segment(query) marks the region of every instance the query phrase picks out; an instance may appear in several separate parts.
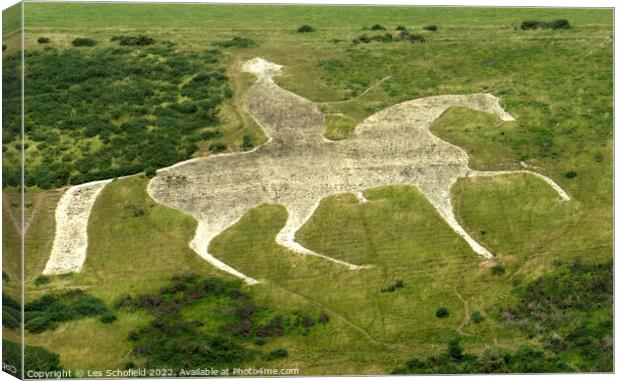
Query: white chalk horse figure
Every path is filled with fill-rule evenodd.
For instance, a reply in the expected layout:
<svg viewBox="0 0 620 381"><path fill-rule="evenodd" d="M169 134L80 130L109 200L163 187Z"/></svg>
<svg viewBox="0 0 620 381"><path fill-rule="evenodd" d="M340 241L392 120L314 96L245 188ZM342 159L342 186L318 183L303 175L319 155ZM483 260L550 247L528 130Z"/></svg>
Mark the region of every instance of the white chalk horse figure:
<svg viewBox="0 0 620 381"><path fill-rule="evenodd" d="M359 264L352 264L319 254L295 241L295 234L311 216L323 198L343 192L353 192L359 195L362 190L383 185L406 184L417 187L452 228L480 255L491 259L491 252L474 240L455 219L449 191L457 179L463 177L501 175L509 172L481 172L468 168L468 155L464 150L440 139L430 132L431 123L450 107L459 106L496 114L503 120L514 120L501 106L498 98L490 94L448 95L418 99L398 104L374 114L357 126L351 138L336 142L327 141L323 135L324 116L315 103L281 88L272 79L282 67L256 57L243 65L243 70L254 74L258 77L245 96L245 107L266 131L270 139L266 144L250 152L239 154L226 154L191 160L159 171L149 184L149 193L157 201L191 215L199 221L196 235L191 245L196 252L211 263L251 283L255 281L213 257L208 251L211 240L240 219L247 211L264 203L284 205L288 212L288 220L275 239L277 243L299 254L319 256L352 269L364 268ZM521 171L535 175L549 183L565 201L569 196L552 180L535 172Z"/></svg>

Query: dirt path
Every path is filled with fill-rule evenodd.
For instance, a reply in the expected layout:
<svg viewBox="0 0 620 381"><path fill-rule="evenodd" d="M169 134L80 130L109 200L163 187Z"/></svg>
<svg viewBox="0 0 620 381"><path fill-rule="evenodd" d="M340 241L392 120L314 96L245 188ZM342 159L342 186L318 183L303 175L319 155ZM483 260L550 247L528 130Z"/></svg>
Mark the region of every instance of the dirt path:
<svg viewBox="0 0 620 381"><path fill-rule="evenodd" d="M466 325L470 323L470 316L469 307L467 302L462 296L458 290L457 285L453 285L453 290L458 299L460 300L463 305L464 309L464 315L463 319L457 328L457 332L462 335L467 336L473 336L463 331L463 329ZM463 275L462 274L457 283L461 281L463 277Z"/></svg>
<svg viewBox="0 0 620 381"><path fill-rule="evenodd" d="M352 102L364 96L369 92L386 81L390 79L391 79L391 75L389 75L381 79L369 87L360 94L352 98L345 100L340 101L324 102L317 103L322 105L337 104L343 104L347 103Z"/></svg>

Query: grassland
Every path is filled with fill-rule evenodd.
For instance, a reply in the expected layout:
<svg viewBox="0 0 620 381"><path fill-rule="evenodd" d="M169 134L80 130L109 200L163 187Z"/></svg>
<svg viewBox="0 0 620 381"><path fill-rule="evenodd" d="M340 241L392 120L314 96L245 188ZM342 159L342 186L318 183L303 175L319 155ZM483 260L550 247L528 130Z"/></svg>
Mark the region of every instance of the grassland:
<svg viewBox="0 0 620 381"><path fill-rule="evenodd" d="M512 351L524 345L543 349L543 342L495 319L498 309L518 303L518 290L525 284L578 258L590 263L605 263L612 257L612 19L610 10L356 7L237 6L65 4L26 3L26 50L43 51L36 38L48 36L54 49L67 50L75 37L89 37L98 41L97 50L113 47L112 35L146 33L157 40L171 40L182 53L212 49L215 42L237 36L252 38L258 45L247 49L222 48L234 96L220 107L220 119L224 121L222 141L234 146L247 133L259 143L264 138L240 105L240 97L252 79L238 72L239 63L256 55L285 66L285 75L277 79L281 86L321 103L334 122L325 128L328 138L345 139L358 121L383 108L408 99L439 94L489 92L502 97L506 108L518 121L499 125L493 117L462 109L449 110L435 123L434 133L470 152L473 167L480 169L517 169L520 161L555 180L573 196L571 202L559 202L554 191L538 178L518 175L460 180L451 194L460 221L474 238L498 254L495 262L483 262L449 228L416 189L397 186L364 191L369 203L359 204L353 195L340 195L325 200L297 237L305 246L342 260L373 264L374 268L353 273L316 258L302 258L275 245L274 236L287 219L281 206L265 205L253 210L214 241L210 250L219 258L262 283L250 290L258 302L284 312L300 307L329 311L331 323L308 334L282 337L268 346L288 348L289 357L268 363L269 367L299 367L302 374L386 374L410 358L438 355L456 335L467 353L480 354L488 347ZM112 182L99 196L89 223L89 252L83 273L53 278L48 285L35 286L33 282L46 258L45 236L49 243L56 195L46 197L32 223L31 234L42 237L29 262L26 293L29 300L52 290L80 287L110 305L119 294L155 292L172 275L186 272L222 276L187 248L196 225L192 219L154 203L145 192L146 178L137 176ZM71 368L122 368L132 347L126 338L131 329L149 324L148 314L119 312L117 321L106 326L93 317L61 324L56 330L27 336L28 343L59 353L62 365ZM407 42L351 44L363 27L380 23L392 34L398 24L426 37L426 43L412 44ZM549 19L568 18L573 26L570 30L521 31L517 27L523 19ZM469 324L465 311L480 311L486 318L481 324ZM380 292L400 279L405 286L390 293ZM313 25L315 33L296 33L301 24ZM434 316L439 307L448 308L449 317L441 319ZM580 359L567 359L575 368L588 370ZM491 267L500 264L506 272L494 276ZM426 24L437 24L438 32L423 31ZM257 360L248 365L266 366ZM248 21L248 11L257 16Z"/></svg>

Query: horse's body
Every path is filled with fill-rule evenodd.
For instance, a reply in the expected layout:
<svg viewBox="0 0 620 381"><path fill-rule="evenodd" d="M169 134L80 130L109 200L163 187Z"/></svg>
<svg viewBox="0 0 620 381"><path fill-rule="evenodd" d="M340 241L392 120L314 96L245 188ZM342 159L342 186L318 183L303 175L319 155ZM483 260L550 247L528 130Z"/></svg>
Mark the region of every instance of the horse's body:
<svg viewBox="0 0 620 381"><path fill-rule="evenodd" d="M264 203L284 205L288 212L287 223L275 238L278 243L299 253L317 255L355 269L363 267L320 255L295 242L295 233L311 216L322 199L338 193L357 192L376 186L402 184L415 186L423 193L455 231L467 241L474 251L486 257L493 255L470 237L455 219L450 200L450 188L459 177L482 174L468 168L468 155L462 149L440 139L430 132L431 123L449 107L460 106L497 114L504 120L514 120L501 107L497 98L490 94L452 95L424 98L398 104L373 115L356 127L354 137L338 142L327 141L323 136L324 117L317 104L278 87L271 78L281 68L258 58L246 63L243 68L257 75L258 79L245 96L245 104L249 112L265 130L270 140L264 145L248 153L227 154L196 159L161 170L149 184L149 193L157 201L191 215L200 222L192 246L200 255L219 267L245 279L251 284L254 280L223 264L207 252L211 240L242 217L249 210Z"/></svg>

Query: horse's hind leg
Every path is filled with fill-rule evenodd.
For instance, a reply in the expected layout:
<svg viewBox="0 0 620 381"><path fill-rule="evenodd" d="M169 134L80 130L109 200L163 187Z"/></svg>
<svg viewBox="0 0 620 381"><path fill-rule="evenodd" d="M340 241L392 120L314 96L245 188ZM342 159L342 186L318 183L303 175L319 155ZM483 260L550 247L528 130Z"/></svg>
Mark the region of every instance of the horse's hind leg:
<svg viewBox="0 0 620 381"><path fill-rule="evenodd" d="M493 258L494 255L471 237L460 224L455 217L450 195L450 187L446 185L445 189L424 189L424 187L419 187L422 192L452 229L464 239L475 252L487 258Z"/></svg>
<svg viewBox="0 0 620 381"><path fill-rule="evenodd" d="M303 246L295 240L295 234L310 218L318 206L318 202L313 205L300 207L298 206L291 206L287 207L288 215L287 221L285 225L276 236L276 243L299 254L316 256L345 266L352 270L356 270L368 267L353 264L333 258L317 253Z"/></svg>
<svg viewBox="0 0 620 381"><path fill-rule="evenodd" d="M563 201L567 201L570 200L570 197L566 191L550 178L539 173L527 170L507 171L481 171L471 170L469 174L470 176L485 177L504 175L512 174L516 174L520 173L533 175L543 180L555 190Z"/></svg>
<svg viewBox="0 0 620 381"><path fill-rule="evenodd" d="M240 216L235 218L233 215L225 216L216 222L207 219L199 221L194 238L189 244L190 248L208 262L217 268L239 278L243 279L247 284L251 285L259 283L258 281L242 273L214 257L208 250L210 242L218 235L236 222Z"/></svg>

